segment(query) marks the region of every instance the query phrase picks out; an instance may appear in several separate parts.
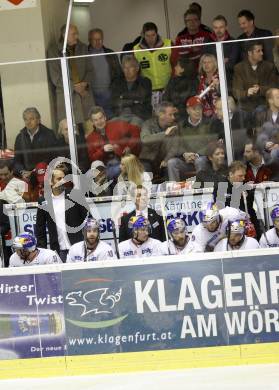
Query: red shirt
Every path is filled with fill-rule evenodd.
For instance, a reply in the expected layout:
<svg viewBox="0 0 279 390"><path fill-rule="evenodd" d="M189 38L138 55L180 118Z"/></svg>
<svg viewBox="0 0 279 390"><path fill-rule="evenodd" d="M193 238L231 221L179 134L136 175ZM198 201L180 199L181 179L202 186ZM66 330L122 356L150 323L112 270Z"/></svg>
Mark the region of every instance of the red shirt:
<svg viewBox="0 0 279 390"><path fill-rule="evenodd" d="M117 145L117 147L115 150L115 154L120 158L123 154L125 148L129 147L132 154L138 155L140 151L140 128L137 126L128 123L128 122L118 120L116 121L111 121L107 122L105 129L105 133L104 137L99 131L93 131L87 138L87 144L90 161L100 160L106 162L109 153L104 152L104 145L108 144Z"/></svg>
<svg viewBox="0 0 279 390"><path fill-rule="evenodd" d="M0 181L0 191L4 190L7 184L4 182Z"/></svg>
<svg viewBox="0 0 279 390"><path fill-rule="evenodd" d="M200 29L196 34L192 35L189 33L187 28L186 28L178 34L175 42L175 46L189 45L198 44L202 44L199 46L189 47L185 47L177 48L173 50L172 59L172 63L175 64L178 58L182 56L188 56L186 57L198 64L200 58L202 53L204 43L210 41L210 32L202 29Z"/></svg>
<svg viewBox="0 0 279 390"><path fill-rule="evenodd" d="M254 174L251 166L248 162L247 165L247 167L245 179L245 182L252 182L256 184L260 183L264 181L269 181L272 173L271 169L265 166L266 165L261 165L257 172L256 177Z"/></svg>

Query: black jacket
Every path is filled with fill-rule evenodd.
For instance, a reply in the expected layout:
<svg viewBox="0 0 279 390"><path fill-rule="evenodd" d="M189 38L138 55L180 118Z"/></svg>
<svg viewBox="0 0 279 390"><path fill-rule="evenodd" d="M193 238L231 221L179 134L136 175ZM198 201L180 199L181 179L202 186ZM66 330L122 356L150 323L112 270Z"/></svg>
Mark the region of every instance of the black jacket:
<svg viewBox="0 0 279 390"><path fill-rule="evenodd" d="M224 166L217 171L214 170L210 161L208 159L205 168L197 173L196 178L195 187L200 188L207 187L212 187L215 183L215 185L221 182L227 182L227 168ZM205 184L208 183L214 183L210 185ZM199 187L199 183L201 183L200 187Z"/></svg>
<svg viewBox="0 0 279 390"><path fill-rule="evenodd" d="M152 93L152 86L151 81L147 78L139 76L132 86L132 87L129 91L128 87L127 82L124 76L114 80L111 87L112 89L112 107L115 115L120 116L124 112L128 110L133 114L139 117L144 120L149 119L152 113L151 99Z"/></svg>
<svg viewBox="0 0 279 390"><path fill-rule="evenodd" d="M32 143L26 127L23 128L16 137L14 149L15 150L14 167L16 174L23 170L27 170L30 171L34 169L37 163L42 162L49 163L54 157L54 148L56 145L56 138L54 132L50 129L41 124L40 123L38 133L34 137Z"/></svg>
<svg viewBox="0 0 279 390"><path fill-rule="evenodd" d="M46 204L45 198L40 198L38 202L39 206L37 212L35 231L38 243L38 247L47 248L47 229L49 234L50 248L59 252L60 249L58 241L58 236L57 231L56 224L47 210L52 210L52 216L53 214L53 204ZM82 206L70 200L70 201L74 203L74 206L65 212L65 220L67 226L73 227L81 225L85 219L88 213L86 209ZM82 230L77 231L79 232L73 233L68 233L68 237L71 245L83 240ZM69 198L70 190L65 190L65 199Z"/></svg>
<svg viewBox="0 0 279 390"><path fill-rule="evenodd" d="M273 51L274 40L272 39L267 39L265 40L259 40L261 41L259 42L263 44L264 52L264 60L268 61L273 62L273 56L272 49ZM241 34L237 39L246 39L264 37L269 37L273 35L271 31L270 30L262 29L255 27L254 31L252 35L248 37L245 33ZM242 59L246 58L246 50L247 44L244 42L240 42L241 50L241 57Z"/></svg>
<svg viewBox="0 0 279 390"><path fill-rule="evenodd" d="M193 79L186 76L175 76L169 80L163 95L163 101L172 102L179 111L179 119L185 119L187 115L186 112L186 102L188 98L195 95L197 91L198 85L198 79Z"/></svg>
<svg viewBox="0 0 279 390"><path fill-rule="evenodd" d="M166 240L166 238L163 219L162 216L158 215L154 209L148 208L148 219L151 225L151 233L150 237L162 241L162 242ZM129 220L131 217L136 215L136 210L133 211L126 215L122 216L120 224L119 233L119 242L121 242L127 240L132 237L131 236L131 235L128 228L128 224Z"/></svg>
<svg viewBox="0 0 279 390"><path fill-rule="evenodd" d="M77 151L78 161L78 165L81 171L84 173L90 168L90 163L89 161L87 145L85 140L83 141L81 136L77 135L75 136L76 140ZM63 137L60 137L57 141L57 146L55 150L54 149L54 153L56 157L63 157L67 158L71 160L69 144L66 143Z"/></svg>

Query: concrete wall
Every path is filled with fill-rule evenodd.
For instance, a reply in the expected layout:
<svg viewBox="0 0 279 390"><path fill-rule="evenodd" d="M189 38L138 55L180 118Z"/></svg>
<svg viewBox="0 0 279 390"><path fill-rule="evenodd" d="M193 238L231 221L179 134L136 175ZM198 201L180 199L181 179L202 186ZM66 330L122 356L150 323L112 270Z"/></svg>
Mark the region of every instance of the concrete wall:
<svg viewBox="0 0 279 390"><path fill-rule="evenodd" d="M7 143L9 148L13 148L15 138L19 130L24 126L22 118L22 112L27 107L36 106L42 115L42 122L49 127L53 127L53 104L51 104L51 96L48 83L46 64L44 60L46 53L46 49L49 43L57 38L61 24L65 23L68 6L68 0L38 0L38 5L34 8L22 9L10 11L4 11L0 12L0 21L1 31L5 31L5 34L0 34L0 62L40 59L44 59L38 63L34 63L0 66L4 111L7 134Z"/></svg>
<svg viewBox="0 0 279 390"><path fill-rule="evenodd" d="M93 4L88 7L74 6L72 16L72 21L79 26L81 38L87 42L87 32L90 28L99 27L105 31L105 44L115 50L121 50L124 43L131 41L138 35L144 22L149 21L153 21L158 25L160 33L164 36L166 35L166 28L164 6L164 0L96 0ZM268 0L264 2L261 0L235 0L231 1L217 0L198 0L203 8L203 23L210 25L213 17L220 13L225 15L228 19L230 31L235 37L241 33L238 27L236 15L242 9L246 8L250 9L255 13L257 25L263 28L268 28L272 30L279 26L278 17L278 0ZM171 38L174 39L176 35L184 26L183 15L191 1L179 0L167 0L169 14Z"/></svg>

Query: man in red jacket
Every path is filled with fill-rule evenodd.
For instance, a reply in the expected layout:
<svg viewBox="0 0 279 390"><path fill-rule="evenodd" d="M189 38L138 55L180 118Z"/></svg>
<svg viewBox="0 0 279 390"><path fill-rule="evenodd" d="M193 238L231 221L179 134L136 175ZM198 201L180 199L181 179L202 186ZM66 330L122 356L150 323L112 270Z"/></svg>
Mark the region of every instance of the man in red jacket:
<svg viewBox="0 0 279 390"><path fill-rule="evenodd" d="M105 113L102 107L96 106L91 110L90 117L93 124L94 130L87 138L88 155L91 162L98 160L102 161L107 166L107 175L109 179L116 178L120 172L120 158L127 153L138 155L140 151L140 128L127 122L121 120L107 121Z"/></svg>
<svg viewBox="0 0 279 390"><path fill-rule="evenodd" d="M182 56L186 57L192 61L198 66L199 61L203 50L202 44L209 41L211 32L206 26L201 25L201 18L200 13L196 10L191 8L186 11L184 15L185 27L176 37L175 46L192 45L200 44L199 46L187 47L183 47L174 49L172 53L172 64L176 64L177 60Z"/></svg>
<svg viewBox="0 0 279 390"><path fill-rule="evenodd" d="M264 164L263 156L256 146L253 142L248 140L245 144L244 154L243 155L247 163L247 169L246 171L245 182L252 182L256 184L265 181L269 181L272 173L271 169Z"/></svg>

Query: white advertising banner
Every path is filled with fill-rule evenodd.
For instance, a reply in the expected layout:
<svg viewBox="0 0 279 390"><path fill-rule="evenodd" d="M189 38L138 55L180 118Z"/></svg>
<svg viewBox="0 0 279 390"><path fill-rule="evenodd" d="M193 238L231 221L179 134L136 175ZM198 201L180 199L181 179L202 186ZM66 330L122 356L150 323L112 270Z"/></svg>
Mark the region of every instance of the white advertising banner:
<svg viewBox="0 0 279 390"><path fill-rule="evenodd" d="M164 210L166 218L178 217L183 219L187 226L189 232L191 232L195 226L201 222L201 212L208 202L212 200L212 193L207 193L205 194L170 196L163 198ZM90 210L93 217L100 220L101 230L101 239L108 240L111 244L113 241L113 230L112 215L115 209L119 210L118 217L119 215L118 221L115 223L117 236L118 238L118 226L122 215L130 213L134 209L134 205L133 201L119 200L112 201L98 201L90 203ZM23 232L34 233L34 229L36 222L36 218L37 208L32 207L16 211L17 217L18 218L10 217L12 232L12 236L14 237L16 233L15 224L17 227L17 232ZM156 210L161 215L161 202L157 199L150 199L150 206ZM16 224L14 222L16 218Z"/></svg>
<svg viewBox="0 0 279 390"><path fill-rule="evenodd" d="M270 213L272 209L272 208L275 204L279 204L279 187L275 187L273 188L267 188L266 192L267 198L267 205L269 213L269 222L270 226L273 226L273 221L271 220Z"/></svg>
<svg viewBox="0 0 279 390"><path fill-rule="evenodd" d="M11 10L27 8L36 7L37 5L37 0L0 0L0 11Z"/></svg>

